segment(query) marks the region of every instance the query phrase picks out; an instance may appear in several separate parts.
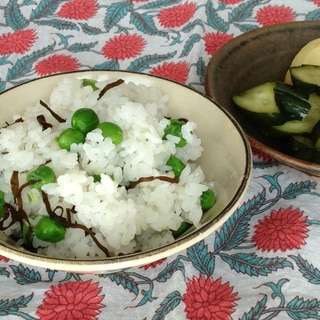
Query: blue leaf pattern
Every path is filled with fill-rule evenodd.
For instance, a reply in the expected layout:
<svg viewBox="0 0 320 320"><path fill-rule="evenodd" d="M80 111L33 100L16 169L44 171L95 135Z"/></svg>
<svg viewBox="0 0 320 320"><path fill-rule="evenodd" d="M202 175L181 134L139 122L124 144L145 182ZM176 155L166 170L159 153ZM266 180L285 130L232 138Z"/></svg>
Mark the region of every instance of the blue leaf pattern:
<svg viewBox="0 0 320 320"><path fill-rule="evenodd" d="M145 9L143 10L152 9L156 9L171 6L175 4L181 3L181 0L156 0L158 1L153 1L142 5L138 8L141 9Z"/></svg>
<svg viewBox="0 0 320 320"><path fill-rule="evenodd" d="M57 19L52 18L54 19L43 20L39 20L35 21L36 24L44 26L49 26L54 28L58 30L74 30L79 31L79 28L77 24L69 21Z"/></svg>
<svg viewBox="0 0 320 320"><path fill-rule="evenodd" d="M13 1L12 1L6 6L5 13L6 24L12 28L12 29L17 30L22 29L27 27L29 23L28 22L24 16L23 16L19 7L18 2L19 1L15 0Z"/></svg>
<svg viewBox="0 0 320 320"><path fill-rule="evenodd" d="M236 298L232 319L250 320L267 319L320 319L320 265L318 257L320 178L306 175L262 155L254 150L253 175L246 195L229 219L207 238L157 264L98 275L36 268L10 260L0 260L0 317L7 319L16 318L35 320L37 308L43 302L51 288L67 282L80 282L91 279L99 283L104 295L103 308L96 319L137 318L142 320L190 319L186 304L190 283L202 279L207 279L229 285ZM298 20L320 20L319 0L284 1L280 0L223 0L219 1L205 0L194 1L180 0L127 1L31 0L3 0L0 4L1 39L20 31L32 31L36 38L24 53L12 47L0 54L0 91L39 76L36 69L37 63L55 55L74 57L79 64L79 69L114 70L125 70L152 73L167 64L185 63L189 67L186 84L204 93L205 72L215 46L220 47L219 36L230 38L263 26L267 22L258 17L273 13L274 22L288 14L288 18ZM286 210L290 207L298 210L305 219L306 237L297 247L274 251L265 251L256 244L254 236L258 225L275 212ZM146 45L139 54L130 56L130 48L124 47L129 52L125 58L108 58L103 50L105 43L120 35L138 35ZM75 10L70 18L62 17L59 11L67 5L76 7L80 2L95 6L97 11L94 17L76 17L81 11ZM195 6L195 12L191 12L188 20L183 16L168 28L162 20L182 8L186 4ZM207 296L201 287L197 292L199 302ZM210 39L217 39L211 44Z"/></svg>
<svg viewBox="0 0 320 320"><path fill-rule="evenodd" d="M267 258L259 257L254 254L239 253L231 255L221 254L220 256L231 268L237 272L249 275L250 276L266 276L274 271L288 267L292 268L292 263L283 258Z"/></svg>
<svg viewBox="0 0 320 320"><path fill-rule="evenodd" d="M241 320L253 320L260 319L261 316L262 318L263 313L266 308L267 298L265 295L261 300L260 299L254 307L253 307L246 313L241 318Z"/></svg>
<svg viewBox="0 0 320 320"><path fill-rule="evenodd" d="M29 319L29 320L34 319L36 319L32 317L19 311L21 308L25 308L32 299L33 298L33 294L28 295L30 296L21 296L15 299L10 300L8 299L4 300L0 300L0 316L2 316L19 315L25 319Z"/></svg>
<svg viewBox="0 0 320 320"><path fill-rule="evenodd" d="M237 22L241 22L245 21L251 16L254 9L260 4L266 2L263 0L252 0L248 1L244 2L246 3L242 3L234 9L232 11L229 15L229 22L232 23L236 21Z"/></svg>
<svg viewBox="0 0 320 320"><path fill-rule="evenodd" d="M35 51L29 55L27 55L16 61L16 64L10 69L8 71L7 79L8 81L15 80L20 77L22 77L28 75L32 70L33 63L34 63L42 56L49 52L51 52L55 45L56 44L52 44L52 45L46 47L39 50Z"/></svg>
<svg viewBox="0 0 320 320"><path fill-rule="evenodd" d="M130 22L138 29L136 30L142 31L146 34L151 35L157 35L165 37L168 37L167 32L164 32L158 31L157 27L156 27L152 17L149 15L144 14L140 14L136 12L132 12L130 18Z"/></svg>
<svg viewBox="0 0 320 320"><path fill-rule="evenodd" d="M36 8L32 10L30 17L30 20L34 20L48 17L55 13L55 12L61 3L66 2L63 0L40 0L39 2L37 1L38 4Z"/></svg>
<svg viewBox="0 0 320 320"><path fill-rule="evenodd" d="M117 284L117 285L121 285L123 288L128 290L136 295L138 294L139 290L137 285L134 279L128 274L124 272L118 272L120 273L115 273L107 275L108 279L109 278Z"/></svg>
<svg viewBox="0 0 320 320"><path fill-rule="evenodd" d="M201 41L201 36L198 34L193 34L193 36L192 34L186 43L185 44L182 53L180 54L180 58L187 56L192 51L193 47L194 44L200 41Z"/></svg>
<svg viewBox="0 0 320 320"><path fill-rule="evenodd" d="M161 55L155 54L151 55L147 55L137 59L131 62L127 69L127 70L131 71L142 72L149 68L150 68L151 65L165 61L169 59L174 56L177 52L173 52L165 55Z"/></svg>
<svg viewBox="0 0 320 320"><path fill-rule="evenodd" d="M206 5L206 11L207 19L208 19L207 23L215 29L222 32L227 32L229 28L229 27L228 23L223 20L218 14L217 10L214 9L213 4L211 1L208 1Z"/></svg>
<svg viewBox="0 0 320 320"><path fill-rule="evenodd" d="M76 53L76 52L80 52L91 51L89 50L93 48L98 44L97 40L96 42L84 43L74 43L68 47L68 51Z"/></svg>
<svg viewBox="0 0 320 320"><path fill-rule="evenodd" d="M155 315L153 316L152 320L163 320L169 313L171 311L177 307L180 303L183 300L179 291L175 291L175 292L170 293L161 304L159 308L155 311Z"/></svg>
<svg viewBox="0 0 320 320"><path fill-rule="evenodd" d="M311 283L315 285L320 285L320 270L316 268L306 260L303 259L300 255L296 256L291 255L290 257L294 260L299 268L299 270L303 276L304 277Z"/></svg>
<svg viewBox="0 0 320 320"><path fill-rule="evenodd" d="M85 34L90 35L97 35L103 32L102 31L100 28L99 28L92 26L91 26L87 23L80 23L81 29Z"/></svg>
<svg viewBox="0 0 320 320"><path fill-rule="evenodd" d="M132 6L131 2L124 1L120 1L122 2L115 3L110 6L107 11L107 13L104 20L104 25L107 32L111 30L117 23L121 21L121 19L125 17L132 8Z"/></svg>
<svg viewBox="0 0 320 320"><path fill-rule="evenodd" d="M250 200L243 204L223 226L220 231L216 231L215 244L215 251L225 250L223 251L231 250L241 245L247 236L249 224L252 215L257 214L265 202L266 193L264 189L262 192L255 196Z"/></svg>
<svg viewBox="0 0 320 320"><path fill-rule="evenodd" d="M289 307L288 315L293 319L304 319L313 318L318 315L318 313L320 310L320 303L317 299L309 300L305 300L302 298L295 297L293 300L288 303L288 309ZM318 318L320 317L315 317Z"/></svg>
<svg viewBox="0 0 320 320"><path fill-rule="evenodd" d="M180 261L179 260L175 260L169 264L168 265L168 266L159 273L155 279L156 281L161 282L165 282L168 280L178 271L182 272L182 274L185 274L184 264Z"/></svg>
<svg viewBox="0 0 320 320"><path fill-rule="evenodd" d="M29 268L24 266L21 264L17 265L19 266L12 265L11 268L12 269L15 276L16 281L21 285L25 285L37 283L41 281L41 274L33 269L29 269Z"/></svg>
<svg viewBox="0 0 320 320"><path fill-rule="evenodd" d="M203 241L200 241L200 242L193 246L187 249L187 255L188 257L191 261L194 267L201 273L207 276L211 276L214 270L214 258Z"/></svg>

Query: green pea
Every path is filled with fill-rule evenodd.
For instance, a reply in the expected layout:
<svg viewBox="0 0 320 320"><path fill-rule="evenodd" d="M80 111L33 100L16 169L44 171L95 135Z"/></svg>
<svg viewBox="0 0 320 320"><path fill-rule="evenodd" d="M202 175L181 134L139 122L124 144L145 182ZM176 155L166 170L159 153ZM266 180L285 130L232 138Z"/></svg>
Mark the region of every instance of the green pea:
<svg viewBox="0 0 320 320"><path fill-rule="evenodd" d="M54 183L56 180L56 176L54 172L51 167L44 165L42 165L38 167L38 168L31 172L27 174L27 181L30 182L34 182L32 185L33 188L40 190L43 185L50 183Z"/></svg>
<svg viewBox="0 0 320 320"><path fill-rule="evenodd" d="M80 131L76 129L72 128L69 128L65 130L56 138L56 140L60 148L70 151L71 146L72 144L76 144L83 143L85 140L85 135Z"/></svg>
<svg viewBox="0 0 320 320"><path fill-rule="evenodd" d="M172 231L172 234L175 239L177 238L189 229L189 228L193 225L185 221L183 221L177 230Z"/></svg>
<svg viewBox="0 0 320 320"><path fill-rule="evenodd" d="M209 210L215 204L216 200L216 196L214 192L210 189L207 189L209 190L203 192L200 198L201 208L202 206L203 211Z"/></svg>
<svg viewBox="0 0 320 320"><path fill-rule="evenodd" d="M28 223L24 220L23 219L22 226L22 236L25 243L27 247L32 247L32 243L35 235L34 228Z"/></svg>
<svg viewBox="0 0 320 320"><path fill-rule="evenodd" d="M175 136L180 138L180 141L177 143L176 144L177 147L182 147L186 145L187 144L186 140L182 137L182 127L185 123L182 121L175 119L171 119L169 124L168 124L164 130L164 134L163 139L167 139L167 135L171 134L169 135Z"/></svg>
<svg viewBox="0 0 320 320"><path fill-rule="evenodd" d="M171 169L173 172L175 176L175 177L179 177L181 174L181 173L185 167L186 166L181 160L176 157L172 155L171 155L166 163L166 165L171 167Z"/></svg>
<svg viewBox="0 0 320 320"><path fill-rule="evenodd" d="M42 216L36 225L34 229L35 236L39 239L45 241L52 243L55 243L64 239L66 232L66 228L50 217L48 216Z"/></svg>
<svg viewBox="0 0 320 320"><path fill-rule="evenodd" d="M99 123L99 118L95 111L89 108L80 108L73 113L71 120L71 127L80 131L85 134L91 131L96 128Z"/></svg>
<svg viewBox="0 0 320 320"><path fill-rule="evenodd" d="M97 88L96 83L98 81L91 79L83 79L82 81L82 85L85 86L91 86L93 90L94 91L98 90L98 86Z"/></svg>
<svg viewBox="0 0 320 320"><path fill-rule="evenodd" d="M94 182L101 182L101 175L95 174L93 176Z"/></svg>
<svg viewBox="0 0 320 320"><path fill-rule="evenodd" d="M101 129L102 133L102 136L105 138L111 138L112 142L116 145L122 142L123 138L123 132L121 128L116 124L111 122L103 122L99 124L98 124L97 128Z"/></svg>
<svg viewBox="0 0 320 320"><path fill-rule="evenodd" d="M3 206L5 205L4 192L0 190L0 218L1 220L4 216L4 210Z"/></svg>

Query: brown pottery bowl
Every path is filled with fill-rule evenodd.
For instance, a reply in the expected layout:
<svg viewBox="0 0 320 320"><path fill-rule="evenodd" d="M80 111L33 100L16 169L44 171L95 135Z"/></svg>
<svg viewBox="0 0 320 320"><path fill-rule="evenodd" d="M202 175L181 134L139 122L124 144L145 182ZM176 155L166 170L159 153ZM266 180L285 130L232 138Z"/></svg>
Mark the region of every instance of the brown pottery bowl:
<svg viewBox="0 0 320 320"><path fill-rule="evenodd" d="M206 237L220 226L231 216L239 204L248 187L252 168L252 161L250 145L243 131L231 115L202 94L188 87L169 80L149 75L122 71L82 71L73 73L50 76L28 82L8 90L0 94L0 107L7 112L0 113L0 126L4 126L11 119L14 114L21 114L27 106L32 106L41 99L46 101L54 87L65 77L87 78L122 79L126 82L131 82L157 88L169 97L168 106L170 116L190 119L197 124L197 135L202 140L203 152L199 164L202 168L208 180L214 180L217 197L216 205L204 214L199 226L191 230L172 243L153 250L111 257L92 259L82 259L78 260L63 258L56 258L35 253L26 250L4 233L0 231L0 255L25 263L39 267L76 272L88 272L92 273L107 272L147 264L179 252Z"/></svg>
<svg viewBox="0 0 320 320"><path fill-rule="evenodd" d="M320 164L303 161L288 155L284 151L283 142L275 139L265 138L252 123L248 122L244 116L237 110L231 100L232 96L261 83L278 80L283 81L287 71L293 59L303 46L313 39L320 38L320 21L304 21L302 22L293 22L264 27L253 30L243 34L235 38L222 47L211 59L207 67L205 78L205 88L206 94L223 107L237 120L247 135L252 146L260 150L281 162L295 168L313 175L320 176Z"/></svg>

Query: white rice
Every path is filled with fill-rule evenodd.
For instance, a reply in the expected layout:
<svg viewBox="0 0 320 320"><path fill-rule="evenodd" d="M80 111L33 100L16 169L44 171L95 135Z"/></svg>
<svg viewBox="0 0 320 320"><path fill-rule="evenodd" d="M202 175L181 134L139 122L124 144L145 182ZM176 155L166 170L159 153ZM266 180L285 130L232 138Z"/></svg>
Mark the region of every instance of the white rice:
<svg viewBox="0 0 320 320"><path fill-rule="evenodd" d="M100 243L107 248L112 255L124 254L142 250L147 250L175 241L170 230L176 230L183 220L198 226L202 215L200 200L201 193L209 188L202 169L193 162L201 156L202 149L200 139L195 135L196 124L190 121L183 126L183 136L188 144L182 148L175 148L176 137L170 135L167 140L163 140L164 129L168 123L168 97L156 88L139 85L129 82L113 88L97 101L99 91L93 91L90 86L82 87L82 80L66 77L56 86L47 102L51 109L68 121L59 124L39 103L27 108L23 114L14 116L14 120L22 117L24 121L0 129L0 188L5 194L5 200L14 205L10 182L13 171L19 171L19 182L21 186L26 180L26 176L30 171L47 162L57 175L56 183L47 184L41 188L48 195L52 209L58 206L69 208L74 206L77 213L73 216L74 220L93 230ZM70 152L60 149L55 139L62 131L70 126L71 116L75 110L82 107L95 109L101 121L109 121L118 124L124 132L124 138L121 144L114 145L109 138L103 139L100 129L96 129L87 134L84 144L73 145ZM35 239L33 244L40 247L37 252L56 257L65 257L73 259L102 257L106 255L99 249L90 236L86 236L83 230L68 227L65 239L55 244L51 244ZM175 155L187 164L181 175L178 184L157 180L138 184L135 188L127 190L124 186L143 177L164 175L174 177L165 164L171 154ZM48 214L42 201L40 192L33 188L27 187L23 192L24 209L28 215L36 217ZM46 120L54 126L43 131L35 116L40 114L45 115ZM5 232L12 235L20 231L17 223ZM101 174L101 182L94 182L93 174ZM96 85L102 89L107 83L101 80Z"/></svg>

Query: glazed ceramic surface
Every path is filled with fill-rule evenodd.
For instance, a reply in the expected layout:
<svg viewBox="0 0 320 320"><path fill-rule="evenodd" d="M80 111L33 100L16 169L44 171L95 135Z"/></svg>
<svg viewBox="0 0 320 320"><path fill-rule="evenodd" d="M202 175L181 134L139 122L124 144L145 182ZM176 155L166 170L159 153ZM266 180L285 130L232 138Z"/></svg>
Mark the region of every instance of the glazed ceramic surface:
<svg viewBox="0 0 320 320"><path fill-rule="evenodd" d="M283 81L286 73L294 57L305 44L312 40L320 37L320 21L304 21L302 22L293 22L255 29L240 36L235 38L222 47L212 58L207 67L205 78L205 86L206 94L222 106L232 114L242 127L246 133L252 146L262 151L280 161L305 172L315 175L320 176L320 165L300 160L283 153L284 147L281 141L264 137L252 123L248 122L242 114L236 109L231 100L232 95L237 94L256 85L269 81Z"/></svg>
<svg viewBox="0 0 320 320"><path fill-rule="evenodd" d="M197 124L197 135L201 138L204 151L199 162L203 169L208 180L214 179L217 196L217 204L204 215L200 227L190 232L171 244L151 251L102 259L90 260L73 260L59 259L41 256L27 251L15 245L13 241L0 233L0 255L28 264L53 269L80 272L103 272L121 269L146 264L171 255L180 251L203 239L219 227L231 216L247 189L252 169L252 160L250 146L244 133L232 116L203 95L183 85L157 77L142 74L117 71L87 71L51 76L29 82L6 91L0 95L0 106L11 106L6 108L7 112L0 115L0 121L1 125L10 120L12 115L18 113L26 107L42 99L46 100L54 87L65 76L73 77L86 78L94 76L104 77L106 79L122 79L149 86L156 86L169 96L170 117L183 117L193 121Z"/></svg>

